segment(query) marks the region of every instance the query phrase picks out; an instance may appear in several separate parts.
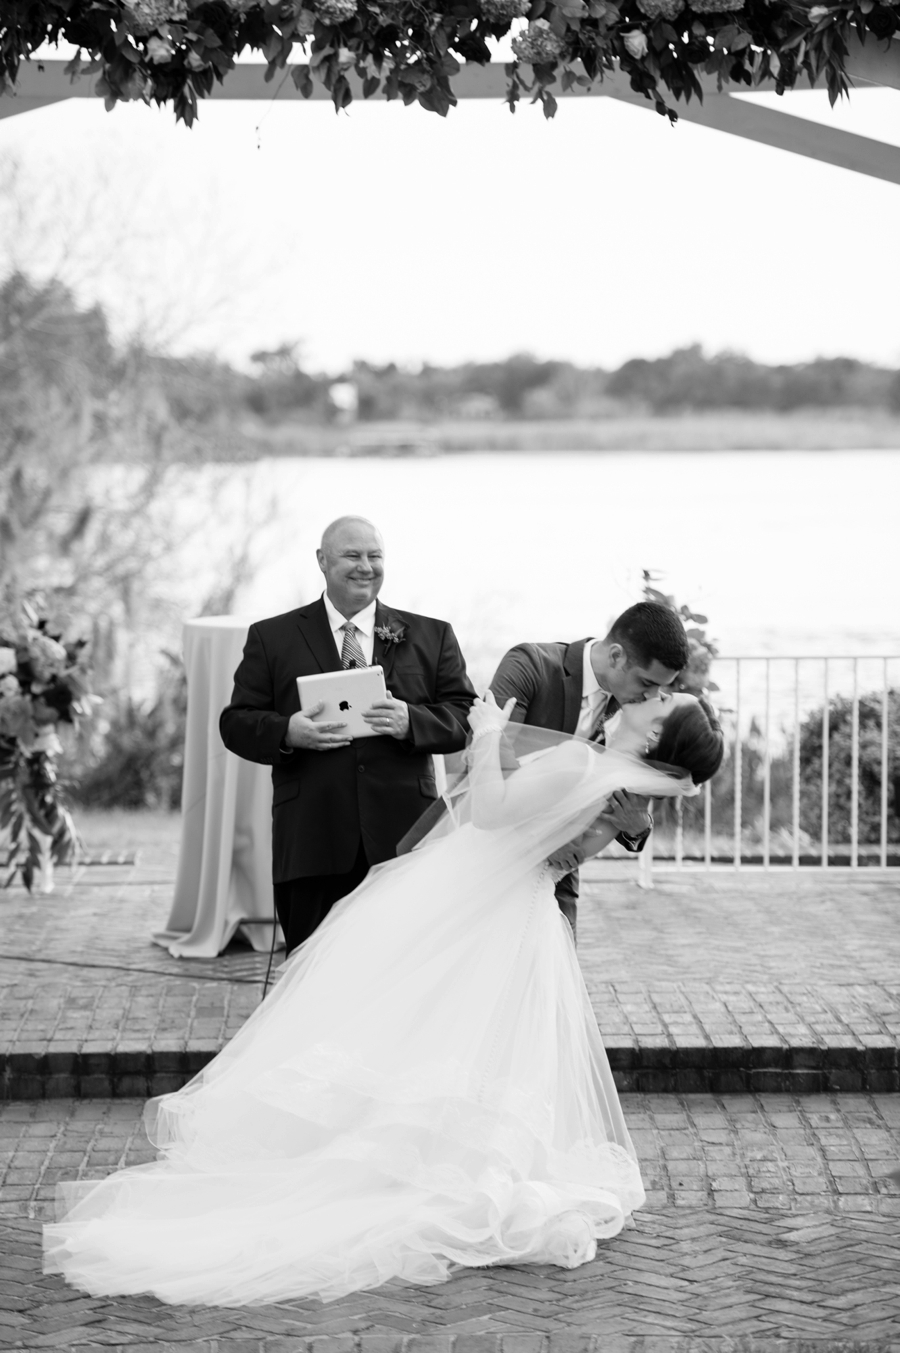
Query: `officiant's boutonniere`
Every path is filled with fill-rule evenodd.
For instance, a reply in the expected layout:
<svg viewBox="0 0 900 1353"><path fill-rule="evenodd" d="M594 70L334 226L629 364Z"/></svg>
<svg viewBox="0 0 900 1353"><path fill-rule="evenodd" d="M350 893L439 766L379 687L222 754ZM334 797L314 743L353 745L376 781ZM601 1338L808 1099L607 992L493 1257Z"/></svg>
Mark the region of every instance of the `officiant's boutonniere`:
<svg viewBox="0 0 900 1353"><path fill-rule="evenodd" d="M385 642L398 645L406 639L406 627L401 625L395 629L386 624L384 625L375 626L374 633Z"/></svg>

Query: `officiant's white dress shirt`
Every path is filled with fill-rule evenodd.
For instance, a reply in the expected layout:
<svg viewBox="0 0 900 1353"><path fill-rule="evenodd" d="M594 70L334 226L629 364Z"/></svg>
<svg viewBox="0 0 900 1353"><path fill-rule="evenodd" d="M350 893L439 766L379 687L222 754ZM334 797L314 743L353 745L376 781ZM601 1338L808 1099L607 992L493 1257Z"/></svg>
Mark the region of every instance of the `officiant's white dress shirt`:
<svg viewBox="0 0 900 1353"><path fill-rule="evenodd" d="M357 629L357 639L366 661L367 665L372 665L374 649L374 636L376 601L374 600L362 610L350 618ZM336 609L328 597L327 592L323 592L323 600L335 643L339 654L341 654L344 638L343 626L347 619Z"/></svg>

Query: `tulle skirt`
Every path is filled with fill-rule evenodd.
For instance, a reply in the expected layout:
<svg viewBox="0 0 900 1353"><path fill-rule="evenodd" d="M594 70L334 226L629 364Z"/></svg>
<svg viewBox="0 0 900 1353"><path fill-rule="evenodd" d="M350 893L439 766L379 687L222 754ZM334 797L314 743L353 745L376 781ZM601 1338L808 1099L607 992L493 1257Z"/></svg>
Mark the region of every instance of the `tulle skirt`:
<svg viewBox="0 0 900 1353"><path fill-rule="evenodd" d="M290 960L280 983L224 1051L184 1090L148 1103L145 1122L160 1158L105 1178L60 1186L59 1220L45 1227L45 1268L92 1294L152 1293L165 1302L231 1306L313 1296L328 1300L395 1279L417 1284L440 1283L457 1266L544 1263L573 1267L594 1257L597 1239L613 1236L644 1199L640 1176L566 922L558 910L546 868L518 872L492 868L490 833L469 829L374 871Z"/></svg>

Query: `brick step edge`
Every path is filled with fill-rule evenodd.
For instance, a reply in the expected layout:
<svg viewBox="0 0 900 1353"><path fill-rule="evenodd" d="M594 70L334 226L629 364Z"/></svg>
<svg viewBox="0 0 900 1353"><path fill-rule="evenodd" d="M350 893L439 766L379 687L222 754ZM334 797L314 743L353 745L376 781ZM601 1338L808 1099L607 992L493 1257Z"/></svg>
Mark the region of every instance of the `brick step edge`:
<svg viewBox="0 0 900 1353"><path fill-rule="evenodd" d="M702 1046L612 1047L606 1048L618 1090L647 1093L810 1093L839 1091L881 1093L900 1091L900 1047L893 1045L865 1047ZM195 1048L182 1050L13 1051L0 1056L0 1101L60 1098L146 1098L179 1090L213 1058L217 1048Z"/></svg>
<svg viewBox="0 0 900 1353"><path fill-rule="evenodd" d="M887 1339L861 1341L834 1339L733 1336L643 1336L567 1331L547 1334L520 1332L410 1335L392 1334L285 1335L168 1341L163 1338L152 1342L122 1344L90 1342L89 1337L66 1342L67 1353L144 1353L896 1353L897 1343ZM18 1353L33 1353L27 1342L16 1346Z"/></svg>

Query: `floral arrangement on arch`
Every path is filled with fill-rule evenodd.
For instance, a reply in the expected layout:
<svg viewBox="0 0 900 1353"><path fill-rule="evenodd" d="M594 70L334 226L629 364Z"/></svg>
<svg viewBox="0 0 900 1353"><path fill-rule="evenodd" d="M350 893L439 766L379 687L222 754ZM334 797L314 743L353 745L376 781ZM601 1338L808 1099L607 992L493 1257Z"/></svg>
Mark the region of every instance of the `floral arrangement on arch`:
<svg viewBox="0 0 900 1353"><path fill-rule="evenodd" d="M63 751L57 731L58 723L70 723L91 711L93 698L89 693L85 641L64 642L61 634L28 601L9 608L0 619L0 854L5 875L2 886L9 886L18 875L30 892L37 874L43 872L48 888L53 865L70 862L80 844L72 816L63 800L54 759Z"/></svg>
<svg viewBox="0 0 900 1353"><path fill-rule="evenodd" d="M451 85L463 62L486 64L492 59L488 42L515 31L506 98L512 110L524 94L541 103L547 117L557 110L552 87L589 86L606 72L621 69L634 89L675 122L677 115L666 100L702 99L702 77L749 88L770 81L779 94L804 79L825 81L832 103L849 89L845 63L851 36L889 40L900 31L900 0L845 0L832 4L808 4L795 0L441 0L278 0L47 0L43 3L16 0L4 5L0 33L0 93L14 89L20 64L45 43L65 40L80 50L67 68L71 76L98 73L97 89L111 109L120 99L172 104L177 118L191 125L200 100L226 79L237 55L250 48L268 61L267 81L283 69L303 96L310 97L315 79L326 86L338 111L353 101L352 72L364 98L377 93L445 115L457 101Z"/></svg>

